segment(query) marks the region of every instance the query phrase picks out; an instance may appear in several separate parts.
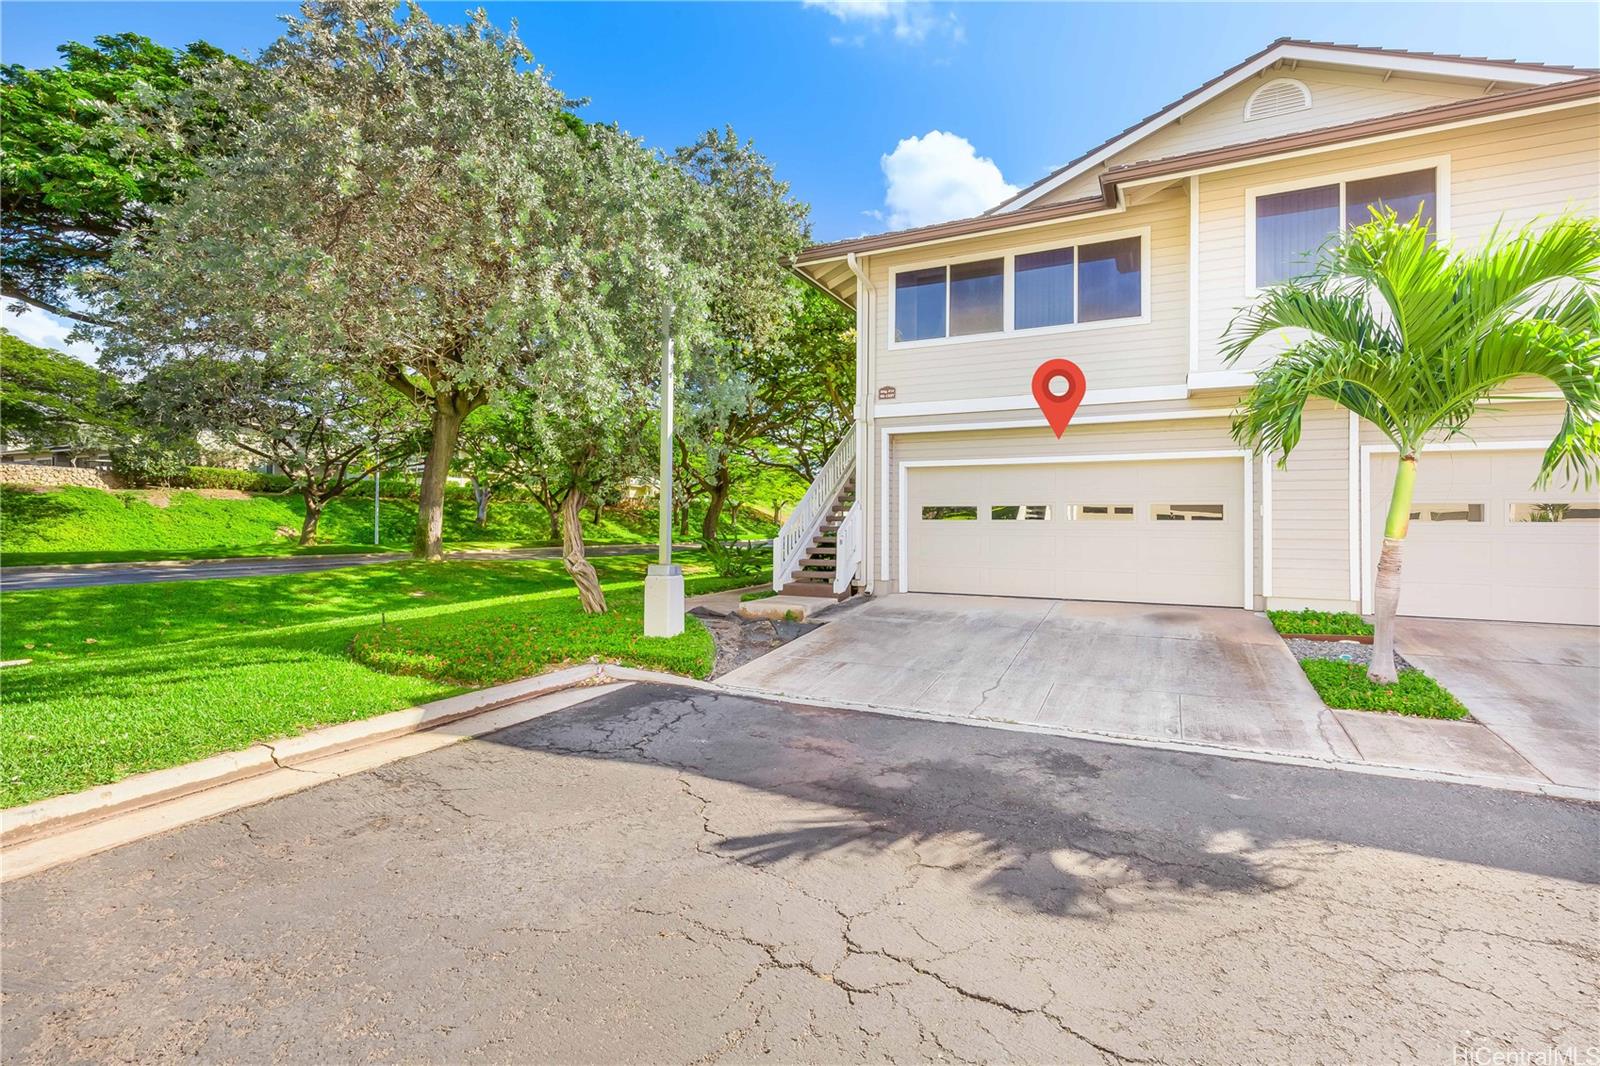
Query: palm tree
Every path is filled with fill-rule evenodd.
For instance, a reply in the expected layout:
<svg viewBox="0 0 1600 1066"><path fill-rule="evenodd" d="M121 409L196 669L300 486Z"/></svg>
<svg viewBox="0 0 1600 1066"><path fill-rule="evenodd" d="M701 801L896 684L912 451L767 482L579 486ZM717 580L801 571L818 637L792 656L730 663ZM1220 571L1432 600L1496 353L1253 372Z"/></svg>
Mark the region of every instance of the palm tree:
<svg viewBox="0 0 1600 1066"><path fill-rule="evenodd" d="M1260 455L1277 455L1280 467L1299 441L1304 407L1313 396L1331 400L1379 427L1400 455L1376 573L1375 638L1369 676L1375 683L1395 682L1394 633L1402 557L1418 463L1424 444L1464 435L1478 402L1519 379L1541 378L1557 387L1565 401L1565 418L1544 455L1538 485L1546 484L1559 469L1588 486L1600 465L1600 222L1592 217L1564 216L1541 230L1532 225L1506 236L1493 231L1477 250L1457 253L1433 241L1423 217L1401 222L1391 210L1330 240L1307 275L1271 286L1230 324L1222 346L1230 366L1263 336L1286 330L1286 349L1261 371L1232 422L1234 438Z"/></svg>

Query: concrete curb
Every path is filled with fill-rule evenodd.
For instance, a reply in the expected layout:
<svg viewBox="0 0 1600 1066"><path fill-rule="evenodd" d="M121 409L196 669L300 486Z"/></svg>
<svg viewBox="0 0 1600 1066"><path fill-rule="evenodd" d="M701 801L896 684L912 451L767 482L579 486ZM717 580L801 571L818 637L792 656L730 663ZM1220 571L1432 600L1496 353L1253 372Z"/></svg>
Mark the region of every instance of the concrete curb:
<svg viewBox="0 0 1600 1066"><path fill-rule="evenodd" d="M0 811L0 847L6 847L76 828L93 822L283 768L289 768L385 740L442 726L454 721L591 681L602 675L599 665L584 664L366 719L342 724L157 771L136 775L105 786Z"/></svg>
<svg viewBox="0 0 1600 1066"><path fill-rule="evenodd" d="M914 720L930 720L951 724L1063 737L1078 740L1285 765L1308 767L1417 781L1474 786L1600 805L1600 790L1515 778L1464 774L1402 766L1223 746L1195 741L1175 741L1106 732L1102 733L1017 722L1001 719L963 717L839 699L818 700L763 691L758 689L700 682L724 693L802 706L872 713ZM648 671L632 671L631 680L668 684L682 683L669 675L643 676Z"/></svg>

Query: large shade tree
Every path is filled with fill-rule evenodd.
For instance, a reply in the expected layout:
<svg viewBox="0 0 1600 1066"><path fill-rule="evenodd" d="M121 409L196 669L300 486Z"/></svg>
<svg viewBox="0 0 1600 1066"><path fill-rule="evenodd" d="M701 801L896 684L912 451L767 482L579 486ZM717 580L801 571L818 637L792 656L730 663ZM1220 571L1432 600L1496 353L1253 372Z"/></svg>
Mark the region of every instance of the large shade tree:
<svg viewBox="0 0 1600 1066"><path fill-rule="evenodd" d="M1369 677L1378 684L1395 682L1394 621L1399 600L1402 553L1425 444L1465 435L1481 401L1529 379L1541 379L1557 388L1566 405L1564 419L1542 458L1541 485L1559 474L1590 484L1600 461L1600 220L1571 216L1507 234L1490 234L1476 250L1457 252L1433 240L1425 218L1401 221L1390 211L1330 242L1307 275L1272 286L1231 323L1223 348L1231 363L1268 335L1284 333L1288 345L1259 375L1234 421L1235 438L1284 462L1300 440L1303 409L1313 397L1338 403L1379 428L1399 455L1375 581L1375 639Z"/></svg>
<svg viewBox="0 0 1600 1066"><path fill-rule="evenodd" d="M125 389L115 378L65 353L34 345L0 328L0 445L7 446L66 447L74 464L78 453L112 444L126 431L129 411Z"/></svg>
<svg viewBox="0 0 1600 1066"><path fill-rule="evenodd" d="M170 201L180 187L200 172L200 159L225 151L235 125L226 110L199 85L217 66L236 66L241 75L246 64L201 41L175 51L131 33L95 37L92 44L68 43L58 49L64 61L55 67L28 68L16 63L0 67L0 235L5 249L0 271L4 297L82 321L94 319L78 304L72 276L87 268L106 265L116 239L150 221L153 209Z"/></svg>
<svg viewBox="0 0 1600 1066"><path fill-rule="evenodd" d="M136 343L148 337L200 336L254 350L327 360L351 378L381 381L412 404L429 427L415 552L426 559L441 559L444 491L462 420L500 392L523 388L545 362L586 363L615 347L617 331L605 284L649 261L657 299L683 283L652 240L649 209L660 166L629 137L580 124L515 35L495 29L480 11L465 26L436 25L414 4L398 10L385 0L328 0L307 4L263 56L255 78L207 81L208 89L244 119L233 154L206 167L139 242L124 241L102 290L118 314L117 329Z"/></svg>
<svg viewBox="0 0 1600 1066"><path fill-rule="evenodd" d="M298 360L280 355L186 350L182 357L164 348L145 350L135 394L143 423L178 438L214 437L287 475L305 504L299 544L315 544L320 519L328 503L371 476L382 464L411 452L410 424L399 398L369 384L349 380L328 362Z"/></svg>

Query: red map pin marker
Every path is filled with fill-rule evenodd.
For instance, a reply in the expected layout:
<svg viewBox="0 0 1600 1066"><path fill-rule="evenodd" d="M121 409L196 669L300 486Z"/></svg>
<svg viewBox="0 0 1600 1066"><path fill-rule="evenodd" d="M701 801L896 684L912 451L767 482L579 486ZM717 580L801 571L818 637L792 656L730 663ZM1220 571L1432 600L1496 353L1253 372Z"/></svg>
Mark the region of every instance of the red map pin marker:
<svg viewBox="0 0 1600 1066"><path fill-rule="evenodd" d="M1036 369L1032 381L1032 393L1057 438L1061 437L1086 393L1086 381L1083 371L1072 361L1062 358L1047 360Z"/></svg>

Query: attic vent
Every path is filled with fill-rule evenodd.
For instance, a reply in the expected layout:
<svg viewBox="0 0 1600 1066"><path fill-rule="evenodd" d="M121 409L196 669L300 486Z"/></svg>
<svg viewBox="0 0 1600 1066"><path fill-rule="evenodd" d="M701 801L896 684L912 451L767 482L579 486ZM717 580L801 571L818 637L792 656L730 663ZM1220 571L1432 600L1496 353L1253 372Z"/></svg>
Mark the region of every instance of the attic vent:
<svg viewBox="0 0 1600 1066"><path fill-rule="evenodd" d="M1244 111L1244 119L1248 121L1274 117L1310 108L1312 95L1306 85L1298 80L1284 78L1270 81L1260 87L1248 98Z"/></svg>

